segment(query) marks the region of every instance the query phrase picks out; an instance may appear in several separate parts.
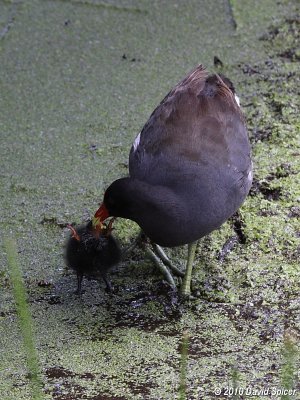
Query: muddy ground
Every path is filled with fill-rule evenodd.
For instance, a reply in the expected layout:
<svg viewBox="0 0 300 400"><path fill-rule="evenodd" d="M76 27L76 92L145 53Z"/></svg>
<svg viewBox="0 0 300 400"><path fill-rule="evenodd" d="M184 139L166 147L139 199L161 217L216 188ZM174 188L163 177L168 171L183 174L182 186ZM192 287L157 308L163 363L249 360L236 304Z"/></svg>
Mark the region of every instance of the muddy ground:
<svg viewBox="0 0 300 400"><path fill-rule="evenodd" d="M169 399L300 399L299 366L300 309L299 284L300 277L299 100L299 3L295 1L145 1L123 0L115 1L79 0L19 1L0 0L0 66L1 236L2 243L0 279L1 292L0 327L0 399L110 400ZM133 250L110 275L115 289L113 294L106 294L103 282L85 280L82 301L75 295L76 277L64 267L63 246L68 234L66 224L86 221L96 209L106 187L113 180L127 174L129 149L133 140L154 108L172 86L200 61L210 70L224 73L234 81L246 117L253 150L254 180L250 194L239 212L220 229L201 241L198 249L193 281L193 299L184 304L177 304L158 272L139 249ZM139 229L133 222L118 220L114 233L125 248L135 237ZM20 266L28 300L22 303L16 291L14 272ZM178 267L183 268L186 248L178 248L167 252ZM8 250L16 242L17 258ZM215 55L223 62L213 64ZM240 389L234 396L230 390ZM28 340L28 325L32 330Z"/></svg>

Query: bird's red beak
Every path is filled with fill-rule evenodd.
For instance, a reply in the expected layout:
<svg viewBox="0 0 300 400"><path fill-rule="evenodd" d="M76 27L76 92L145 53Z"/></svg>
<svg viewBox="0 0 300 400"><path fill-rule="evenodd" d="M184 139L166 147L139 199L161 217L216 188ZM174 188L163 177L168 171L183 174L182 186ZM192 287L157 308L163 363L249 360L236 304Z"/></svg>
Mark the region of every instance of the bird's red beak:
<svg viewBox="0 0 300 400"><path fill-rule="evenodd" d="M103 222L110 216L109 212L103 202L100 207L96 212L92 220L93 228L97 231L101 231L101 230L103 226Z"/></svg>

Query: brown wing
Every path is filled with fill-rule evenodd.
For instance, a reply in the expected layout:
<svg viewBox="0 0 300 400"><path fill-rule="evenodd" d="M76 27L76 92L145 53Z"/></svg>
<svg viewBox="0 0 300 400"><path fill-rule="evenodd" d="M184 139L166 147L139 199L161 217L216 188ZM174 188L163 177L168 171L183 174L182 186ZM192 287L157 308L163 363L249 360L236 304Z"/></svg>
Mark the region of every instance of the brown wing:
<svg viewBox="0 0 300 400"><path fill-rule="evenodd" d="M203 67L200 65L174 87L154 111L145 125L140 135L138 144L131 149L129 161L130 175L135 178L144 180L150 183L161 183L162 176L165 183L168 179L168 171L172 176L172 180L176 179L176 169L173 165L178 165L178 173L183 170L182 163L189 163L188 170L194 173L196 168L210 164L217 165L231 162L231 149L228 143L237 143L237 148L232 150L235 154L240 152L239 147L248 144L247 134L243 117L231 91L218 75L209 76ZM242 155L239 163L243 164ZM240 164L237 168L244 168Z"/></svg>

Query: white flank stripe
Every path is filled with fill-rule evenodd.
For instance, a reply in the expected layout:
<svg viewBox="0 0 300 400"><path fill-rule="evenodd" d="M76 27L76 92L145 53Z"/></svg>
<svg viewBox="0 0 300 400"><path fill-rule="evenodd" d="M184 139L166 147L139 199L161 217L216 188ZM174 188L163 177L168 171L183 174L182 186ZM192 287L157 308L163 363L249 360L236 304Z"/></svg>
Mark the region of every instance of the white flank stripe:
<svg viewBox="0 0 300 400"><path fill-rule="evenodd" d="M140 140L140 132L135 139L133 144L134 150L135 152L139 144Z"/></svg>

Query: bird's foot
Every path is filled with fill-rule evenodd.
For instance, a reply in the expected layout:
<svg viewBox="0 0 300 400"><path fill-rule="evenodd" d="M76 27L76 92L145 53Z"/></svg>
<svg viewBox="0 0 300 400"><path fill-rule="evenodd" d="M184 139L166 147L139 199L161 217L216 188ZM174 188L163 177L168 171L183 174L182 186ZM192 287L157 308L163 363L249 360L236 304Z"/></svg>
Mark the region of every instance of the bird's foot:
<svg viewBox="0 0 300 400"><path fill-rule="evenodd" d="M115 293L115 289L113 285L112 287L111 283L110 285L105 287L105 291L107 294L111 294L110 295Z"/></svg>
<svg viewBox="0 0 300 400"><path fill-rule="evenodd" d="M196 297L190 293L184 293L180 290L179 294L180 302L183 304L188 305L194 300L196 300Z"/></svg>
<svg viewBox="0 0 300 400"><path fill-rule="evenodd" d="M76 289L73 293L81 299L82 299L82 296L85 292L85 290L80 290Z"/></svg>

